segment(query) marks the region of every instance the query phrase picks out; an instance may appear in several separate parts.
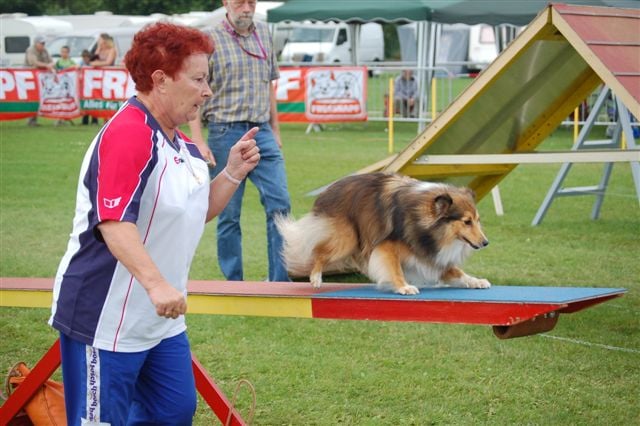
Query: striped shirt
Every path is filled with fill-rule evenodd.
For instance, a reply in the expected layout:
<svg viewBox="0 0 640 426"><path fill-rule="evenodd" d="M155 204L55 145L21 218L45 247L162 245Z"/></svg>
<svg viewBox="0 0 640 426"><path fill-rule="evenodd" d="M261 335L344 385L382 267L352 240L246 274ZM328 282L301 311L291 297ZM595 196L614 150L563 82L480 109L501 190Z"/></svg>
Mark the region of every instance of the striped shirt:
<svg viewBox="0 0 640 426"><path fill-rule="evenodd" d="M244 121L262 123L270 120L270 103L269 86L272 80L279 78L277 62L267 24L255 21L248 35L244 36L236 33L226 19L209 32L216 47L209 60L210 85L213 95L206 103L202 113L205 121L221 123Z"/></svg>

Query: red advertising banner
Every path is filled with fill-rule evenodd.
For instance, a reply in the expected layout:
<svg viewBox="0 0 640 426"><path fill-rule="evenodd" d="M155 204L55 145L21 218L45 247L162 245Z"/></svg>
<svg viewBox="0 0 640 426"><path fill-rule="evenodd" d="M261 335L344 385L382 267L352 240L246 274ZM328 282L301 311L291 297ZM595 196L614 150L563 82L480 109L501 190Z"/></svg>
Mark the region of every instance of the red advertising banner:
<svg viewBox="0 0 640 426"><path fill-rule="evenodd" d="M38 114L45 117L60 119L71 119L79 117L81 114L78 96L78 70L65 70L57 73L39 72L36 74L38 78L40 94L40 98Z"/></svg>
<svg viewBox="0 0 640 426"><path fill-rule="evenodd" d="M39 116L56 119L71 119L86 115L97 117L108 118L114 115L124 101L135 94L135 86L126 69L114 67L84 68L65 70L55 73L27 68L0 68L0 120L11 120Z"/></svg>
<svg viewBox="0 0 640 426"><path fill-rule="evenodd" d="M0 69L0 120L11 120L24 118L34 116L37 114L40 101L40 91L38 85L37 71L32 69L7 69Z"/></svg>
<svg viewBox="0 0 640 426"><path fill-rule="evenodd" d="M130 97L135 95L135 84L126 69L122 68L100 67L102 68L81 68L82 73L81 80L80 105L83 113L96 117L109 118L114 115L123 103Z"/></svg>
<svg viewBox="0 0 640 426"><path fill-rule="evenodd" d="M110 118L118 110L125 100L135 95L135 85L126 69L115 67L87 67L54 73L26 68L0 68L0 120L15 120L37 115L57 119L71 119L84 115L105 118ZM308 122L313 123L359 121L366 121L367 67L281 67L280 77L274 84L278 106L279 119L283 122Z"/></svg>
<svg viewBox="0 0 640 426"><path fill-rule="evenodd" d="M320 123L325 122L367 121L366 99L367 89L367 67L281 67L280 72L280 77L275 84L279 121Z"/></svg>

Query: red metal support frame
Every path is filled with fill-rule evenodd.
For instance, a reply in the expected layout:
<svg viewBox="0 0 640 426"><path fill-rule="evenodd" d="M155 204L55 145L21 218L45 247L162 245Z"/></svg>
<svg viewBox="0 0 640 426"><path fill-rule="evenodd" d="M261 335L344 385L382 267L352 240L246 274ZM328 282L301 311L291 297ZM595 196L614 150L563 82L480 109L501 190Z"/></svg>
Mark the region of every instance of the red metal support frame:
<svg viewBox="0 0 640 426"><path fill-rule="evenodd" d="M198 391L205 401L216 415L222 424L226 426L242 426L246 425L242 418L225 396L221 390L209 376L204 368L192 353L192 363L196 386Z"/></svg>
<svg viewBox="0 0 640 426"><path fill-rule="evenodd" d="M59 340L56 340L54 343L36 365L32 368L30 373L20 385L11 394L0 409L0 425L6 425L13 419L43 384L44 384L60 365L61 361Z"/></svg>
<svg viewBox="0 0 640 426"><path fill-rule="evenodd" d="M58 339L32 369L30 373L20 385L11 394L0 408L0 425L6 425L14 418L37 391L50 377L61 364L60 344ZM192 365L197 390L218 418L222 424L226 424L234 426L245 426L246 424L239 414L233 407L222 391L215 383L192 353Z"/></svg>

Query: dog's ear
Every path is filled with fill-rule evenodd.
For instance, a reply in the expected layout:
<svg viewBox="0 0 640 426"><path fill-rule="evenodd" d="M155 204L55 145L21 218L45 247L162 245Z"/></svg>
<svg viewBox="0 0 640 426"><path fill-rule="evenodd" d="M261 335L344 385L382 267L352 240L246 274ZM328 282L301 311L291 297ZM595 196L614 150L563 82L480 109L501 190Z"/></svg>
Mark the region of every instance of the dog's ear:
<svg viewBox="0 0 640 426"><path fill-rule="evenodd" d="M440 217L446 214L453 202L451 196L447 193L439 195L434 199L434 212L437 217Z"/></svg>
<svg viewBox="0 0 640 426"><path fill-rule="evenodd" d="M471 188L465 187L463 189L462 187L462 192L470 197L474 200L475 203L476 199L476 193Z"/></svg>

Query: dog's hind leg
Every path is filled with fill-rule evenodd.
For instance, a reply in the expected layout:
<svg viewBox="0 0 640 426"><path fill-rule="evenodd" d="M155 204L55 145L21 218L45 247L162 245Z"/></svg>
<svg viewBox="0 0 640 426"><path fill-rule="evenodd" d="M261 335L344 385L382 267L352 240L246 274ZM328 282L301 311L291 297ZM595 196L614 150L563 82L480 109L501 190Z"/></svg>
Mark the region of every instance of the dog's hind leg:
<svg viewBox="0 0 640 426"><path fill-rule="evenodd" d="M315 288L319 288L322 283L322 274L324 269L327 265L331 266L339 266L352 256L357 247L357 241L356 234L350 226L338 223L333 224L335 234L330 238L317 244L312 251L312 257L313 261L309 277L311 283Z"/></svg>
<svg viewBox="0 0 640 426"><path fill-rule="evenodd" d="M441 279L443 282L450 286L469 288L478 288L482 289L491 287L489 280L474 277L467 274L459 268L455 267L450 267L443 272Z"/></svg>
<svg viewBox="0 0 640 426"><path fill-rule="evenodd" d="M322 281L322 273L323 269L329 261L330 255L330 250L329 243L322 243L315 247L312 253L313 262L309 277L311 285L315 288L321 287Z"/></svg>
<svg viewBox="0 0 640 426"><path fill-rule="evenodd" d="M383 286L391 284L395 293L407 295L419 294L418 288L407 283L403 272L401 259L405 257L408 253L408 249L401 243L389 241L384 241L376 246L369 257L368 270L369 277L375 280L379 286Z"/></svg>

